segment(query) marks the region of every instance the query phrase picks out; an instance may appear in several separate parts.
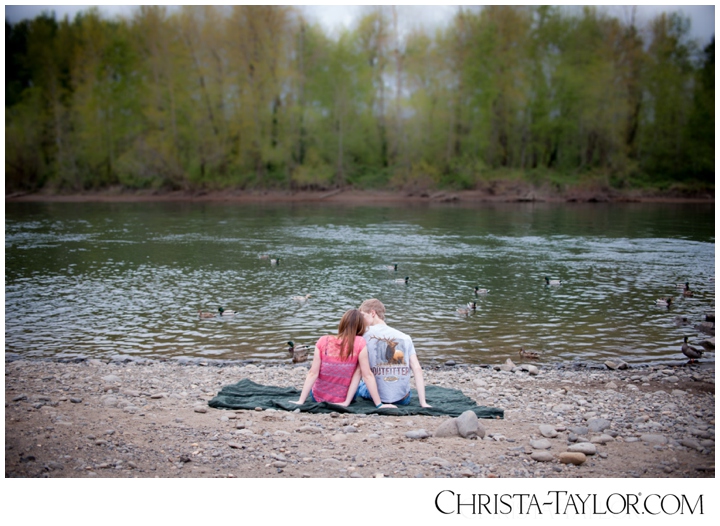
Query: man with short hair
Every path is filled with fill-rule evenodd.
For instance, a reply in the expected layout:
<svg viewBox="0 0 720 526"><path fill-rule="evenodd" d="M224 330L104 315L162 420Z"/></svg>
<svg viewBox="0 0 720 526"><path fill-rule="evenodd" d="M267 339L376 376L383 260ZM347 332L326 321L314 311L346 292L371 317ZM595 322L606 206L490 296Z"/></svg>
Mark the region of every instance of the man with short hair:
<svg viewBox="0 0 720 526"><path fill-rule="evenodd" d="M357 394L365 398L370 398L365 383L365 379L368 374L373 374L377 384L378 392L383 403L398 405L406 405L410 403L410 381L411 371L414 378L419 402L422 407L432 407L425 401L425 388L422 370L417 357L413 343L410 337L404 333L385 324L385 306L378 300L373 298L363 302L359 308L368 326L364 335L367 345L370 371L361 371L363 379L358 389Z"/></svg>

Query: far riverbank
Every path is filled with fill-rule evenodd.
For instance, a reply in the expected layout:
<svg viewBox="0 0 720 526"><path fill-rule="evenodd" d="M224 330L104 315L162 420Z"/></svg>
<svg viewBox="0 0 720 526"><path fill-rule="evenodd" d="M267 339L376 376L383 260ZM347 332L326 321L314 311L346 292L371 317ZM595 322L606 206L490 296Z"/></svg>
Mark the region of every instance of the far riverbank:
<svg viewBox="0 0 720 526"><path fill-rule="evenodd" d="M707 194L699 197L686 197L674 195L644 193L639 191L617 192L586 190L572 190L560 193L534 190L523 186L510 186L497 189L449 191L401 191L338 189L324 191L242 190L207 191L134 191L115 189L77 193L53 193L47 192L6 194L5 202L218 202L241 203L316 203L320 202L349 205L382 204L454 203L469 205L487 203L518 202L584 203L714 203L714 195Z"/></svg>

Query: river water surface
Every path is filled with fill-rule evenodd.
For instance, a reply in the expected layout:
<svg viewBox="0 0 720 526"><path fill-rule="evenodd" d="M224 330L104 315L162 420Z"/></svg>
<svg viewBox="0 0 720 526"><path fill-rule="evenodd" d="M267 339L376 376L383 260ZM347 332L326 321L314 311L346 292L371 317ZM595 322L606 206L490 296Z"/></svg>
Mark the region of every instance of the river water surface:
<svg viewBox="0 0 720 526"><path fill-rule="evenodd" d="M598 362L617 357L631 363L683 363L680 347L685 334L696 344L704 336L692 327L714 308L714 204L530 204L347 206L310 204L276 205L169 203L65 204L7 203L5 219L5 349L25 357L90 356L198 357L229 360L288 361L286 341L313 344L322 334L334 332L343 312L374 296L386 304L388 323L412 336L422 364L452 359L463 363L497 363L509 357L517 361L520 347L542 353L541 362ZM235 317L198 320L198 310L216 311L219 306L239 312ZM684 299L674 284L688 281L696 295ZM672 309L655 307L656 297L675 296ZM478 308L467 317L456 310L475 300ZM544 276L564 281L561 286L546 287ZM262 253L281 258L277 266L259 257ZM475 297L474 286L490 289L486 295ZM692 325L676 325L675 316L686 317ZM291 296L312 294L306 302L294 301ZM394 281L409 276L408 284ZM714 362L714 352L703 357ZM385 268L397 263L397 272Z"/></svg>

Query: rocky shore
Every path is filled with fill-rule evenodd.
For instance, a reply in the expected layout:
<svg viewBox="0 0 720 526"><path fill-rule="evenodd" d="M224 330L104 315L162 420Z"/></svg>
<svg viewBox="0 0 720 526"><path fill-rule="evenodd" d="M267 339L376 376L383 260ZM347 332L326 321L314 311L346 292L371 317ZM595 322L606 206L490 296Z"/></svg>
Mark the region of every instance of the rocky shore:
<svg viewBox="0 0 720 526"><path fill-rule="evenodd" d="M309 364L226 363L201 360L96 359L32 360L10 355L5 365L5 477L131 478L180 477L281 478L354 477L433 478L495 477L512 478L701 478L714 478L715 429L714 364L634 367L625 369L571 365L502 366L442 365L425 367L426 384L460 389L479 404L504 409L505 419L470 421L475 432L459 434L457 424L449 417L301 413L269 410L216 410L206 404L222 387L246 378L262 384L301 387Z"/></svg>

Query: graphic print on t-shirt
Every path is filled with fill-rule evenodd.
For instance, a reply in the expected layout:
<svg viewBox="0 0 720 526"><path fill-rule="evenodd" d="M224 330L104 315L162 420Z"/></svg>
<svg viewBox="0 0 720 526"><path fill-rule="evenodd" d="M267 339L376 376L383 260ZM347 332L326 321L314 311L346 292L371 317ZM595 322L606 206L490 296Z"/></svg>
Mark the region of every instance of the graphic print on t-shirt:
<svg viewBox="0 0 720 526"><path fill-rule="evenodd" d="M379 359L372 371L374 375L382 377L385 382L395 382L399 379L396 375L402 376L408 374L407 367L404 360L405 354L400 341L390 338L384 338L373 336L370 338L378 340L377 353ZM384 350L383 343L385 344Z"/></svg>

